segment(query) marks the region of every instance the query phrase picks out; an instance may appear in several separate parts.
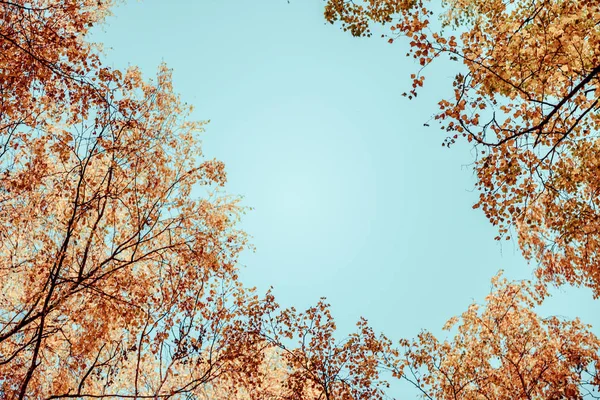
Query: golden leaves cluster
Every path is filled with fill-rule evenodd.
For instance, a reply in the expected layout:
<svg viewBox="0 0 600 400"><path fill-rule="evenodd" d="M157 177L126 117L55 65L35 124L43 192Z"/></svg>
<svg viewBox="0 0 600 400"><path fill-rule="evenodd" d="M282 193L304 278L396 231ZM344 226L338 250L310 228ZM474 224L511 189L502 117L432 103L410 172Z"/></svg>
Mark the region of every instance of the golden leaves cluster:
<svg viewBox="0 0 600 400"><path fill-rule="evenodd" d="M598 182L595 177L597 140L595 133L600 129L600 33L596 22L600 17L598 2L562 0L509 1L447 0L439 16L441 23L435 24L430 20L434 14L423 0L406 7L390 7L384 0L359 6L352 2L329 1L327 5L347 17L332 17L327 11L325 17L331 21L341 20L346 27L357 19L366 23L391 23L390 37L407 37L410 47L409 53L423 66L410 78L414 81L408 97L415 97L425 78L425 67L443 55L462 64L454 80L454 96L439 101L439 112L434 116L449 134L445 144L452 145L462 136L476 145L478 152L476 167L481 198L477 204L493 224L499 227L499 238L510 238L509 231L514 228L524 255L541 263L536 275L543 281L549 283L584 284L600 294L600 270L597 266L600 238L597 227Z"/></svg>
<svg viewBox="0 0 600 400"><path fill-rule="evenodd" d="M511 283L499 274L492 279L492 291L487 298L485 308L473 303L459 318L452 318L444 328L455 333L453 340L440 341L430 333L424 331L412 342L405 341L406 349L405 377L422 392L425 397L436 399L481 399L485 398L506 399L518 398L527 399L580 399L582 392L600 384L600 378L595 374L600 360L600 340L589 331L590 327L577 320L568 321L553 317L542 319L532 309L543 301L528 282Z"/></svg>

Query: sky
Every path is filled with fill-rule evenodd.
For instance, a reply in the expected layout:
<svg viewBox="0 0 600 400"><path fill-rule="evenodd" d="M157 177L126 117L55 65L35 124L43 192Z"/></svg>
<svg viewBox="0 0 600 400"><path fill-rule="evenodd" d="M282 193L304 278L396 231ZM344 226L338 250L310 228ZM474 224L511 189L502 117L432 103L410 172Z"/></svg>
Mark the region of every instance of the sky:
<svg viewBox="0 0 600 400"><path fill-rule="evenodd" d="M122 4L91 39L104 43L106 64L119 68L137 64L149 79L162 61L173 69L174 87L183 100L194 105L194 119L211 120L202 138L205 156L225 161L228 178L226 193L244 196L242 204L250 208L239 226L251 235L256 251L245 251L240 262L242 281L264 293L271 285L280 305L306 308L326 296L341 334L349 333L360 316L366 317L374 328L393 339L414 337L422 328L438 334L447 319L464 311L474 301L482 302L490 290L490 279L502 268L509 279L531 279L533 267L521 257L516 241L495 242L496 233L480 210L471 209L478 197L471 165L474 158L473 150L466 142L449 149L441 146L445 135L431 118L440 99L452 93L453 65L441 63L431 69L417 100L410 101L401 95L410 88L409 76L417 68L400 40L390 44L378 37L358 39L323 21L323 0L271 0L249 1L217 0L147 0ZM600 319L588 289L560 289L543 305L540 314L582 318L600 335Z"/></svg>

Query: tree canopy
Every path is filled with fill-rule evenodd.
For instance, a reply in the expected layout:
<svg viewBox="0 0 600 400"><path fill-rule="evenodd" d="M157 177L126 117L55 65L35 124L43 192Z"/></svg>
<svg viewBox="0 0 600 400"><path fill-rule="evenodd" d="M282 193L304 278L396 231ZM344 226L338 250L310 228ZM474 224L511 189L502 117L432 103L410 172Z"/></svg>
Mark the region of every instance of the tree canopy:
<svg viewBox="0 0 600 400"><path fill-rule="evenodd" d="M423 86L429 65L444 57L461 64L448 97L440 99L434 115L448 135L445 144L449 146L462 138L475 145L479 153L475 166L481 200L476 204L499 230L498 239L509 238L513 231L526 258L540 262L536 274L543 283L586 285L600 297L599 242L598 229L596 156L598 143L596 135L600 127L600 54L600 33L597 22L600 18L600 9L596 1L454 0L443 1L441 9L436 2L421 1L374 0L356 3L343 0L328 0L324 17L331 23L338 21L355 36L371 35L371 25L384 24L389 40L406 39L410 48L408 55L419 63L412 77L412 88L406 95L414 98Z"/></svg>
<svg viewBox="0 0 600 400"><path fill-rule="evenodd" d="M162 64L154 80L147 80L135 66L123 72L103 65L97 46L85 40L89 29L102 21L114 3L93 1L25 1L1 2L1 115L0 248L0 398L92 398L295 398L306 395L337 397L339 393L370 393L370 383L378 378L368 355L379 351L378 340L364 324L341 346L330 338L334 327L325 302L303 313L279 309L271 295L261 298L238 282L236 256L246 245L246 235L235 226L243 210L236 199L214 190L226 182L223 163L203 157L198 136L205 123L190 120L191 105L183 104L172 88L171 70ZM338 376L341 368L349 369L343 384ZM195 190L204 188L205 198L194 198ZM339 360L337 371L326 360ZM343 354L333 356L329 353L340 348ZM300 347L292 340L301 336ZM308 334L313 338L304 346Z"/></svg>
<svg viewBox="0 0 600 400"><path fill-rule="evenodd" d="M365 319L358 320L355 331L341 338L325 299L304 311L280 307L270 291L262 297L239 281L237 261L248 240L236 223L245 210L236 198L216 190L227 182L223 162L204 157L198 136L206 123L189 119L192 107L182 102L172 85L171 69L161 64L154 79L147 79L136 66L123 71L104 65L97 45L86 41L89 30L104 20L115 1L0 0L0 175L0 397L9 399L110 398L147 399L384 399L391 378L405 380L430 399L577 399L600 388L600 341L582 321L540 317L534 310L548 296L547 283L588 285L600 297L600 274L596 259L598 250L596 132L599 128L600 6L593 1L446 1L436 28L430 19L436 15L420 0L370 0L362 3L334 0L326 2L325 19L339 22L355 36L371 35L372 24L389 25L389 41L406 35L418 65L407 97L417 97L429 64L446 55L465 68L454 78L454 95L440 102L435 117L449 134L444 144L449 146L464 138L479 150L475 166L481 197L477 205L499 229L499 240L515 231L525 256L539 262L535 282L510 282L497 274L484 304L475 304L445 327L454 337L443 341L424 330L417 338L394 341L374 332Z"/></svg>
<svg viewBox="0 0 600 400"><path fill-rule="evenodd" d="M376 29L391 43L402 40L410 48L406 55L416 61L415 72L409 76L413 86L404 95L413 100L426 86L427 67L443 58L457 63L457 71L447 96L441 98L431 113L447 136L443 144L448 147L464 141L475 147L477 156L474 165L480 197L474 208L480 208L492 224L498 227L497 240L508 239L514 234L525 257L537 264L535 281L525 286L514 286L494 280L495 294L490 295L486 310L479 314L475 306L462 315L463 322L454 341L441 343L431 335L424 334L411 344L407 365L413 371L426 370L420 381L414 373L412 382L429 398L579 398L588 390L576 387L582 383L580 370L598 361L597 339L585 333L586 328L575 321L564 325L553 319L540 321L531 310L549 294L547 286L567 284L589 287L597 299L600 295L598 216L598 132L600 128L600 5L595 1L547 0L447 0L442 2L382 0L362 1L326 0L325 19L356 36L371 36ZM563 335L577 337L593 346L563 353L569 346L561 343ZM585 351L589 359L567 366L572 355ZM596 375L590 382L598 387ZM544 359L549 354L554 361Z"/></svg>

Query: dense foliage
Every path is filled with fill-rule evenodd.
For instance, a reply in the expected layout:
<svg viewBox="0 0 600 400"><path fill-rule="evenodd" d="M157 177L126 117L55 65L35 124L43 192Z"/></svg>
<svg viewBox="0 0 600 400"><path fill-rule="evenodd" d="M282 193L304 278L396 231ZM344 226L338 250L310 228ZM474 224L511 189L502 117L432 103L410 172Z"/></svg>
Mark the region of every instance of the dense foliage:
<svg viewBox="0 0 600 400"><path fill-rule="evenodd" d="M356 331L341 339L324 300L303 312L280 308L270 292L261 298L238 280L236 260L246 245L245 234L235 226L243 209L235 197L223 196L218 188L227 182L223 163L203 157L198 136L205 123L189 120L191 109L173 91L170 71L164 64L150 81L135 67L122 71L104 66L96 46L86 41L87 32L107 16L115 2L90 0L0 0L0 341L0 397L9 399L112 398L251 399L382 399L388 386L381 373L409 382L430 399L574 399L600 386L597 370L600 342L582 322L539 317L533 310L547 296L546 283L588 285L600 296L600 274L596 259L599 243L597 132L599 127L600 9L594 1L451 1L444 3L439 32L429 20L434 15L422 1L371 0L360 4L341 0L328 0L324 16L331 22L339 21L356 36L369 35L372 23L390 24L390 36L407 36L414 56L423 67L445 54L466 68L454 81L454 97L440 101L436 117L449 133L448 146L463 137L481 150L476 166L482 196L478 204L504 237L515 229L525 256L539 261L538 282L509 282L497 275L485 304L473 306L446 326L455 338L442 342L427 332L397 345L359 320ZM423 68L413 75L412 98L424 82Z"/></svg>

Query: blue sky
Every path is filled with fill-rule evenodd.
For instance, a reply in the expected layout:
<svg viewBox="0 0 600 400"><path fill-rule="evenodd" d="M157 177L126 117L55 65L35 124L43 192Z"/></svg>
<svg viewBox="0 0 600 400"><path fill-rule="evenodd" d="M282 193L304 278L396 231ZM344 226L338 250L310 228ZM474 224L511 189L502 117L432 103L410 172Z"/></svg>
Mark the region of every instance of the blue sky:
<svg viewBox="0 0 600 400"><path fill-rule="evenodd" d="M121 5L93 39L104 42L107 63L119 68L137 64L149 78L163 60L174 70L175 90L196 107L194 118L211 120L203 139L205 156L225 161L228 173L227 193L244 195L243 205L251 207L241 225L251 236L257 252L246 252L242 258L242 280L264 292L272 284L279 302L284 306L307 307L326 295L341 332L349 331L359 316L365 316L376 330L383 331L391 338L412 337L424 327L437 333L448 318L464 311L473 300L481 301L489 291L491 278L501 267L511 279L530 278L532 269L521 257L515 242L494 242L495 231L480 211L471 208L478 195L473 189L472 149L464 143L447 150L441 146L444 134L430 118L439 100L451 92L452 65L439 64L429 75L417 101L409 101L400 95L410 87L409 75L416 69L400 40L391 45L381 38L356 39L323 21L321 0L266 0L241 2L224 0L148 0ZM600 322L589 290L560 289L542 308L543 315L579 316L599 333Z"/></svg>

